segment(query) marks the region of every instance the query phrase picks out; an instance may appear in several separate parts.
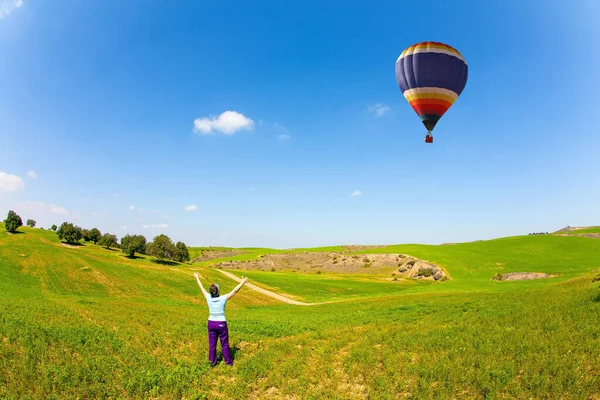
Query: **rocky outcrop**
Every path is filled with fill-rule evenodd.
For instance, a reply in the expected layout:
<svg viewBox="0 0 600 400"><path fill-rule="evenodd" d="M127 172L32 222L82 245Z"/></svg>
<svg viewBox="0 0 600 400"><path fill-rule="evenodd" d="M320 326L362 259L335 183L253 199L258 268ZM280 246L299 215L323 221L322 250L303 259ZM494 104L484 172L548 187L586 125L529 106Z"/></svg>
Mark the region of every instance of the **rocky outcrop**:
<svg viewBox="0 0 600 400"><path fill-rule="evenodd" d="M515 272L513 273L495 274L491 280L504 281L527 280L539 279L556 277L558 275L552 275L544 273L534 272Z"/></svg>
<svg viewBox="0 0 600 400"><path fill-rule="evenodd" d="M288 270L303 272L309 272L368 273L387 274L392 271L394 276L416 279L443 281L448 279L444 271L439 267L431 263L403 254L352 254L337 252L305 252L293 252L278 254L268 254L260 256L257 260L239 261L223 261L215 265L217 268L232 269L273 271Z"/></svg>
<svg viewBox="0 0 600 400"><path fill-rule="evenodd" d="M433 264L415 258L410 256L406 256L406 261L398 267L398 271L402 277L403 276L415 279L425 279L439 281L446 281L448 278L444 271L439 267Z"/></svg>

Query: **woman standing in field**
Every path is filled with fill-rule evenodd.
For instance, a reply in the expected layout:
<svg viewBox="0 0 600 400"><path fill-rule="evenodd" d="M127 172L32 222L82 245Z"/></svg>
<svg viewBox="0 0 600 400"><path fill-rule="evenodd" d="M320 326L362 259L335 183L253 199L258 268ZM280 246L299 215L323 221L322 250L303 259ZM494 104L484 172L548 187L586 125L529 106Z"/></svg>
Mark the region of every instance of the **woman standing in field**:
<svg viewBox="0 0 600 400"><path fill-rule="evenodd" d="M228 337L228 328L224 311L226 302L236 294L247 281L248 277L244 277L240 283L228 294L221 296L218 284L212 284L209 289L210 294L205 290L199 278L199 274L195 271L194 276L207 302L210 314L208 320L209 357L210 366L215 366L217 362L216 352L217 342L217 337L220 339L224 361L227 365L232 366L233 362L231 355Z"/></svg>

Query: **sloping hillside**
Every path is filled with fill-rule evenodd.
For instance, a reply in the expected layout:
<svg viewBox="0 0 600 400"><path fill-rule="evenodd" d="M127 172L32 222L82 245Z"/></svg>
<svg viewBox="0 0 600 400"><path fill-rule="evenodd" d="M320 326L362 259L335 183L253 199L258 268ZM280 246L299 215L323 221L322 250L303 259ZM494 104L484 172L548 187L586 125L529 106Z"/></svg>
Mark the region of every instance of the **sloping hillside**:
<svg viewBox="0 0 600 400"><path fill-rule="evenodd" d="M554 233L555 235L564 236L580 236L592 238L600 239L600 226L588 226L584 227L567 227L560 230Z"/></svg>
<svg viewBox="0 0 600 400"><path fill-rule="evenodd" d="M361 250L368 253L410 254L448 268L453 279L445 282L391 281L391 276L348 274L305 274L263 271L233 271L251 274L252 284L261 282L300 299L343 299L339 302L308 307L285 304L246 287L226 304L230 342L234 353L235 367L207 365L206 304L192 277L193 270L199 270L205 283L218 282L225 293L237 284L206 265L216 260L192 264L161 265L148 256L130 260L119 252L92 245L64 247L53 232L23 227L20 234L8 235L0 225L0 398L246 399L259 398L283 399L298 398L332 399L409 398L596 398L600 384L600 365L597 361L600 311L596 266L600 265L599 241L582 237L545 236L509 238L450 246L401 245ZM560 277L534 282L495 282L489 278L497 271L539 270L559 273ZM267 249L245 249L246 254L233 256L247 259L271 252Z"/></svg>

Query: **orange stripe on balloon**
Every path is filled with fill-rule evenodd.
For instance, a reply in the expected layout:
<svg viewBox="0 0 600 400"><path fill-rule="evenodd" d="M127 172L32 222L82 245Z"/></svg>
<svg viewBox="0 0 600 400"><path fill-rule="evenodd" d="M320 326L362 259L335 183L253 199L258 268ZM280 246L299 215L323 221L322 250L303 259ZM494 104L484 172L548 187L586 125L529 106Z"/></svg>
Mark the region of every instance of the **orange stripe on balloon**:
<svg viewBox="0 0 600 400"><path fill-rule="evenodd" d="M409 102L411 106L420 105L426 105L430 104L435 105L441 105L446 107L448 108L453 104L450 102L442 99L438 99L433 98L429 99L419 99L413 100Z"/></svg>

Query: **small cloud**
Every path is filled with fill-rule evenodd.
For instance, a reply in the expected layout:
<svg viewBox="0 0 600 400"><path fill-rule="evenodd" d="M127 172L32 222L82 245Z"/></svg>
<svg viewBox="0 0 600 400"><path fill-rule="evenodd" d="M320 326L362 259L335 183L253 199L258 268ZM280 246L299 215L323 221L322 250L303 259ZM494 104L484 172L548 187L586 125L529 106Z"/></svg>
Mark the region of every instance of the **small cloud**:
<svg viewBox="0 0 600 400"><path fill-rule="evenodd" d="M236 132L243 129L247 130L251 130L254 124L254 121L240 113L233 111L224 111L217 119L213 116L206 118L199 118L194 121L194 131L203 135L207 135L212 133L215 131L227 135L231 135Z"/></svg>
<svg viewBox="0 0 600 400"><path fill-rule="evenodd" d="M15 192L21 189L25 186L24 182L19 176L13 175L0 171L0 191L4 191Z"/></svg>
<svg viewBox="0 0 600 400"><path fill-rule="evenodd" d="M379 103L368 107L369 111L374 113L376 117L381 117L390 110L390 107Z"/></svg>
<svg viewBox="0 0 600 400"><path fill-rule="evenodd" d="M48 206L49 211L53 214L67 215L70 213L63 207L52 204ZM78 214L77 217L78 218L79 218Z"/></svg>
<svg viewBox="0 0 600 400"><path fill-rule="evenodd" d="M150 228L168 228L168 225L164 223L162 224L154 224L144 225L143 227L147 229Z"/></svg>
<svg viewBox="0 0 600 400"><path fill-rule="evenodd" d="M91 212L92 217L93 216L97 216L99 214L96 212Z"/></svg>
<svg viewBox="0 0 600 400"><path fill-rule="evenodd" d="M195 205L188 205L190 206L186 206L185 209L187 211L195 211L197 210L197 206Z"/></svg>
<svg viewBox="0 0 600 400"><path fill-rule="evenodd" d="M32 179L37 179L37 175L35 171L34 170L30 170L32 171L27 172L27 176Z"/></svg>
<svg viewBox="0 0 600 400"><path fill-rule="evenodd" d="M275 129L279 131L280 133L277 137L281 140L289 140L291 137L289 130L284 126L278 123L274 123L273 125Z"/></svg>
<svg viewBox="0 0 600 400"><path fill-rule="evenodd" d="M23 6L24 4L23 0L0 0L0 19L6 17L16 9L17 9Z"/></svg>
<svg viewBox="0 0 600 400"><path fill-rule="evenodd" d="M161 218L165 220L172 220L172 217L166 215L162 215Z"/></svg>
<svg viewBox="0 0 600 400"><path fill-rule="evenodd" d="M130 211L131 211L135 209L135 206L131 205L128 207L129 212Z"/></svg>
<svg viewBox="0 0 600 400"><path fill-rule="evenodd" d="M363 196L362 195L363 193L359 190L354 191L351 195L351 197Z"/></svg>
<svg viewBox="0 0 600 400"><path fill-rule="evenodd" d="M123 230L127 230L128 229L127 225L124 225L119 229Z"/></svg>

